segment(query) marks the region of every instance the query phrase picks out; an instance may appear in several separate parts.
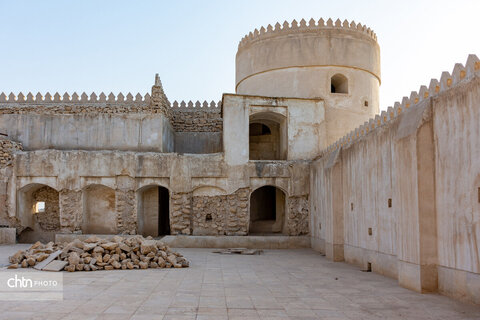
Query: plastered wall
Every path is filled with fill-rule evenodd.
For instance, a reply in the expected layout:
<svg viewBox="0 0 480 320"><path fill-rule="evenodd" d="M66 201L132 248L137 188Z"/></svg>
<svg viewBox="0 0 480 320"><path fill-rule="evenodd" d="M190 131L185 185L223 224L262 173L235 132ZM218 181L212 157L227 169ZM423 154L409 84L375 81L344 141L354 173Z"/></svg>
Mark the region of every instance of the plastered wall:
<svg viewBox="0 0 480 320"><path fill-rule="evenodd" d="M412 94L412 105L402 110L398 107L381 118L353 132L312 163L310 183L310 222L313 248L324 253L333 261L344 261L358 265L360 269L367 269L370 265L373 271L398 279L400 285L421 292L438 291L445 294L480 304L480 241L480 201L479 197L480 179L479 151L480 95L480 78L473 75L474 65L470 63L470 68L463 72L456 67L449 81L438 82L437 89L431 86L430 96L423 91L421 100Z"/></svg>

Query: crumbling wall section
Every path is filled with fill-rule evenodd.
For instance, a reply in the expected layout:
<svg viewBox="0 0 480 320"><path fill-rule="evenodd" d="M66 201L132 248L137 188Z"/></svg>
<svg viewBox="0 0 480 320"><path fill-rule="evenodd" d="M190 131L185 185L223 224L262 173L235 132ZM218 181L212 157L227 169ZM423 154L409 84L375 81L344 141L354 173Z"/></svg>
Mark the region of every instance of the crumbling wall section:
<svg viewBox="0 0 480 320"><path fill-rule="evenodd" d="M294 196L288 197L287 204L288 202L288 207L286 217L286 228L287 234L292 236L305 235L309 233L309 204L308 195L304 195L300 196Z"/></svg>
<svg viewBox="0 0 480 320"><path fill-rule="evenodd" d="M191 213L192 193L173 193L172 191L171 198L172 207L171 210L170 217L171 235L182 234L187 235L191 234Z"/></svg>
<svg viewBox="0 0 480 320"><path fill-rule="evenodd" d="M45 206L44 211L35 213L35 219L36 221L43 231L56 231L60 230L59 202L59 193L51 187L46 186L37 190L32 194L32 198L34 202L40 201L45 202Z"/></svg>
<svg viewBox="0 0 480 320"><path fill-rule="evenodd" d="M11 227L19 227L19 221L15 218L13 213L9 214L13 210L8 200L9 194L12 187L13 168L14 156L15 152L23 150L22 144L0 136L0 225L7 225Z"/></svg>
<svg viewBox="0 0 480 320"><path fill-rule="evenodd" d="M60 222L61 232L65 233L78 232L81 230L83 215L82 190L70 190L64 189L59 192L59 200L60 218Z"/></svg>
<svg viewBox="0 0 480 320"><path fill-rule="evenodd" d="M136 234L137 226L136 196L135 192L133 190L117 189L115 193L116 204L117 220L117 232L125 234Z"/></svg>
<svg viewBox="0 0 480 320"><path fill-rule="evenodd" d="M171 109L172 113L172 123L173 127L176 132L222 132L223 127L222 110L221 102L215 103L213 100L210 104L205 101L201 104L198 100L195 104L191 101L187 103L183 101L179 103L176 100L172 105Z"/></svg>
<svg viewBox="0 0 480 320"><path fill-rule="evenodd" d="M231 194L212 196L193 196L193 235L247 235L249 218L248 207L248 198L249 188L242 188Z"/></svg>

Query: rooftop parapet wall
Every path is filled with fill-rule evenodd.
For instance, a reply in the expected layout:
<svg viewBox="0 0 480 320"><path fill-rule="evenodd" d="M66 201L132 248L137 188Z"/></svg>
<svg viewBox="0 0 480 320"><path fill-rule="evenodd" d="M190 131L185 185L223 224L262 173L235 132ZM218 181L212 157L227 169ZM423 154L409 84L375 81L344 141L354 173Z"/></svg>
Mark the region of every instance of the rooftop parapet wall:
<svg viewBox="0 0 480 320"><path fill-rule="evenodd" d="M194 103L190 100L187 104L185 101L177 102L179 101L174 101L170 108L172 115L172 124L175 132L221 132L223 129L222 108L221 101L217 102L212 101L209 103L206 101L202 102L198 101Z"/></svg>
<svg viewBox="0 0 480 320"><path fill-rule="evenodd" d="M469 81L475 77L480 77L480 60L475 54L470 54L467 59L465 66L460 63L455 64L452 73L446 72L442 72L440 80L432 79L428 86L422 85L418 92L412 91L409 97L404 96L401 102L395 102L393 107L388 107L387 111L384 111L380 114L366 122L361 126L355 129L325 149L318 157L323 157L342 147L347 147L353 144L379 128L390 125L401 114L416 108L423 101L436 96L444 92L449 90L458 85Z"/></svg>
<svg viewBox="0 0 480 320"><path fill-rule="evenodd" d="M186 102L182 100L181 102L175 101L171 104L171 110L174 112L203 112L222 113L222 105L221 101L216 102L212 100L211 102L204 101L202 102L198 101L194 102L190 101Z"/></svg>
<svg viewBox="0 0 480 320"><path fill-rule="evenodd" d="M0 94L0 114L25 113L37 113L42 114L47 113L66 113L71 114L87 112L104 113L119 113L140 112L149 110L151 105L151 98L150 94L141 95L140 92L134 96L130 93L124 95L122 92L115 96L112 92L108 96L102 92L99 94L93 93L88 96L85 92L80 95L76 93L71 94L65 93L61 96L58 92L53 95L48 92L44 95L38 93L35 95L29 92L26 96L21 92L17 95L11 93L7 96L4 92Z"/></svg>
<svg viewBox="0 0 480 320"><path fill-rule="evenodd" d="M155 82L152 88L152 94L147 93L143 95L138 92L135 96L130 93L126 94L120 93L116 95L112 93L107 95L102 92L98 94L94 92L88 95L84 92L80 95L75 92L71 95L66 92L62 95L57 92L53 95L48 92L44 95L39 92L35 95L30 92L26 95L21 92L17 95L13 93L8 94L0 93L0 114L34 113L41 114L67 114L94 113L162 113L171 118L169 107L170 103L164 92L163 86L157 73L155 76Z"/></svg>

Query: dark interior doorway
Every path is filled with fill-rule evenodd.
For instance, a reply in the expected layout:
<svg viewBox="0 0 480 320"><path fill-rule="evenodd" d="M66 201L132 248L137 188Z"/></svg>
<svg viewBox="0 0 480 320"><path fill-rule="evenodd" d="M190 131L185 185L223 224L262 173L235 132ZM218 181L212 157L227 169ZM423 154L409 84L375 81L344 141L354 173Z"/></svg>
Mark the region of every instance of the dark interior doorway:
<svg viewBox="0 0 480 320"><path fill-rule="evenodd" d="M156 185L152 185L141 188L137 193L137 217L138 233L144 236L149 236L156 237L170 234L169 209L169 192L167 188Z"/></svg>
<svg viewBox="0 0 480 320"><path fill-rule="evenodd" d="M283 191L273 186L263 186L254 191L251 195L250 202L250 224L249 233L279 233L283 232L283 226L285 211L285 195Z"/></svg>
<svg viewBox="0 0 480 320"><path fill-rule="evenodd" d="M158 235L161 236L170 234L169 207L169 190L163 187L158 187L158 200L159 198L158 206L159 210L158 211L159 216L158 219Z"/></svg>

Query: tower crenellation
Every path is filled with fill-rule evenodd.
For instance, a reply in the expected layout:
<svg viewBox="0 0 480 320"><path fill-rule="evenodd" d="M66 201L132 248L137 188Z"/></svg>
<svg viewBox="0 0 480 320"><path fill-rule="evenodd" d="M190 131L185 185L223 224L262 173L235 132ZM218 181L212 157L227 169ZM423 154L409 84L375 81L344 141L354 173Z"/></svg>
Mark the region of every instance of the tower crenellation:
<svg viewBox="0 0 480 320"><path fill-rule="evenodd" d="M270 23L267 27L261 27L249 33L242 38L239 43L239 49L255 41L259 41L279 34L283 34L299 32L313 31L315 32L324 29L324 30L331 29L340 29L349 30L362 33L370 37L376 41L377 37L374 31L368 27L360 23L356 23L352 20L350 23L346 18L343 22L339 19L335 20L335 23L330 17L325 23L324 19L320 19L317 21L312 18L307 22L305 19L301 19L299 24L295 19L290 23L284 20L283 25L277 22L273 27Z"/></svg>

